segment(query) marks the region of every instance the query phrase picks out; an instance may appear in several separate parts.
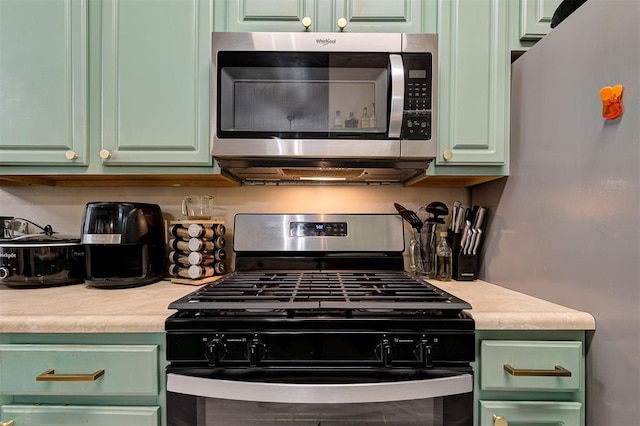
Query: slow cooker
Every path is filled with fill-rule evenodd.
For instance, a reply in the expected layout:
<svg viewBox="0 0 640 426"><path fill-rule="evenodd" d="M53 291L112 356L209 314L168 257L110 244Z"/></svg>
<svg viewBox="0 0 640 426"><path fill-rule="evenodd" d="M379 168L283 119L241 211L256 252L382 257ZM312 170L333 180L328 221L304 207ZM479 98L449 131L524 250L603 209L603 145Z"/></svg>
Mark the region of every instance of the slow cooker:
<svg viewBox="0 0 640 426"><path fill-rule="evenodd" d="M86 274L84 247L80 242L79 238L58 235L30 234L8 239L0 239L0 283L12 287L29 287L52 286L82 283Z"/></svg>

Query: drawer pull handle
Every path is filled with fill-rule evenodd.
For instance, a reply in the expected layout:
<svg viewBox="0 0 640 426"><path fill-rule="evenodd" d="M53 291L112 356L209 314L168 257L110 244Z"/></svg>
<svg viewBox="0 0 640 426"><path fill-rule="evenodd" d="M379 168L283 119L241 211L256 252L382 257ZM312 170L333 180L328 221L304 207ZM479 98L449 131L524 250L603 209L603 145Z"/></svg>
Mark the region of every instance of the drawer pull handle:
<svg viewBox="0 0 640 426"><path fill-rule="evenodd" d="M558 377L572 377L572 372L562 367L563 366L556 365L553 370L527 369L517 369L513 367L509 364L504 364L504 370L510 374L514 376L535 376Z"/></svg>
<svg viewBox="0 0 640 426"><path fill-rule="evenodd" d="M1 421L0 422L0 426L14 426L14 420L10 420L5 422Z"/></svg>
<svg viewBox="0 0 640 426"><path fill-rule="evenodd" d="M93 373L85 374L55 374L55 369L51 369L42 373L36 377L36 381L94 381L105 374L105 369L100 369Z"/></svg>

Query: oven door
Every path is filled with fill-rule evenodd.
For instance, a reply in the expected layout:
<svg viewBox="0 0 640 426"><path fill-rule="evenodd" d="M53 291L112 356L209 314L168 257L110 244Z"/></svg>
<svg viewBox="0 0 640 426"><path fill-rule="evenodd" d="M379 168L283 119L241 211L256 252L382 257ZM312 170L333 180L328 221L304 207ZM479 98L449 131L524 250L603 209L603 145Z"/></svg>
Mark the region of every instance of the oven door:
<svg viewBox="0 0 640 426"><path fill-rule="evenodd" d="M265 371L230 369L214 371L192 369L172 372L170 368L167 378L167 416L169 426L254 425L358 425L411 425L438 426L473 425L473 378L471 372L431 369L424 370L396 369L368 371L309 371L291 370Z"/></svg>

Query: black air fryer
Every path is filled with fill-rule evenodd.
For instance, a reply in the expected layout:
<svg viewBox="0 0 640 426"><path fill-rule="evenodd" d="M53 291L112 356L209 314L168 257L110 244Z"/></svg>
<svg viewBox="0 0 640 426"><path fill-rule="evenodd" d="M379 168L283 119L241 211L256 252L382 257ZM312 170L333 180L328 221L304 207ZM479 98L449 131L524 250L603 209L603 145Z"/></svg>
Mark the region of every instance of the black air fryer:
<svg viewBox="0 0 640 426"><path fill-rule="evenodd" d="M131 287L149 284L162 279L165 253L164 224L160 207L154 204L123 202L91 202L86 205L81 232L81 242L85 246L86 266L86 282L88 286L107 288L116 288Z"/></svg>

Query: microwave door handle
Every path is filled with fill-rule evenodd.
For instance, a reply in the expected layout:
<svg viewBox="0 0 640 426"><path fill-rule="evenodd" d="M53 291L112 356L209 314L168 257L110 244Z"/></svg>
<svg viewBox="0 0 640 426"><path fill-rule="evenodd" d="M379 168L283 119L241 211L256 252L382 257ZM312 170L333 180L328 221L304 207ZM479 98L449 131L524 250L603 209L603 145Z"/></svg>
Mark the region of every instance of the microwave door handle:
<svg viewBox="0 0 640 426"><path fill-rule="evenodd" d="M405 85L404 78L404 67L401 55L397 54L391 54L389 56L391 72L391 102L388 137L395 139L399 139L401 130L403 114Z"/></svg>
<svg viewBox="0 0 640 426"><path fill-rule="evenodd" d="M248 382L206 378L169 373L167 377L167 391L201 397L219 398L242 401L286 403L372 403L435 398L470 393L473 388L473 377L469 374L464 373L454 376L420 380L391 382L336 384L304 384L261 382Z"/></svg>

